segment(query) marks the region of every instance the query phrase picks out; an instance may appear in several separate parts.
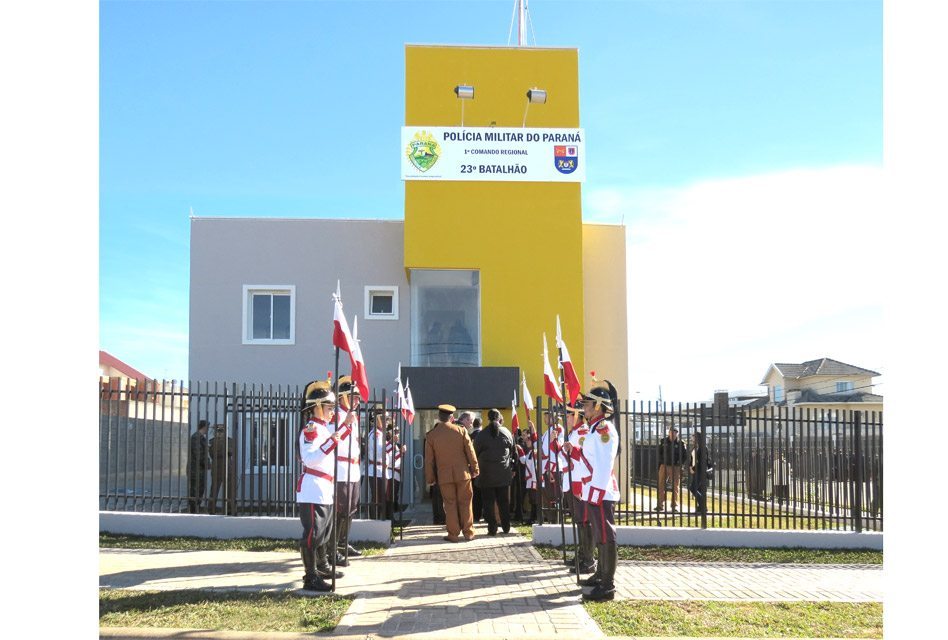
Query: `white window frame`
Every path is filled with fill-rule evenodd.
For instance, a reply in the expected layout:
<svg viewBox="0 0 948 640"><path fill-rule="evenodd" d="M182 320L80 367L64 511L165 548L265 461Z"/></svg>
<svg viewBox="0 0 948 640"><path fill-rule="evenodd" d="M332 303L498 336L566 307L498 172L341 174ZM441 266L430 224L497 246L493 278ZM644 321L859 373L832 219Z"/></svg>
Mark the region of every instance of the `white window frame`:
<svg viewBox="0 0 948 640"><path fill-rule="evenodd" d="M295 345L295 332L296 298L295 285L243 285L242 290L243 297L242 330L242 344L247 345ZM254 294L290 295L290 334L288 339L253 339L250 334L252 324L250 316L252 310L251 299Z"/></svg>
<svg viewBox="0 0 948 640"><path fill-rule="evenodd" d="M364 318L374 320L399 320L399 305L398 286L386 285L368 285L364 287ZM371 311L371 301L373 293L392 293L392 314L373 314Z"/></svg>

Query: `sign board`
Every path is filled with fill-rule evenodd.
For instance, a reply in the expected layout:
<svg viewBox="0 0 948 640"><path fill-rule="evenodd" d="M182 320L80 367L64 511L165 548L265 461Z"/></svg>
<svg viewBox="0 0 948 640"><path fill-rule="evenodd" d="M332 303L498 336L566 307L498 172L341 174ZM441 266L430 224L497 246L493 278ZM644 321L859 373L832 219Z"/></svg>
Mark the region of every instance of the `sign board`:
<svg viewBox="0 0 948 640"><path fill-rule="evenodd" d="M580 128L571 129L555 128L445 127L403 127L401 137L401 171L403 180L575 182L583 182L585 178L584 130Z"/></svg>

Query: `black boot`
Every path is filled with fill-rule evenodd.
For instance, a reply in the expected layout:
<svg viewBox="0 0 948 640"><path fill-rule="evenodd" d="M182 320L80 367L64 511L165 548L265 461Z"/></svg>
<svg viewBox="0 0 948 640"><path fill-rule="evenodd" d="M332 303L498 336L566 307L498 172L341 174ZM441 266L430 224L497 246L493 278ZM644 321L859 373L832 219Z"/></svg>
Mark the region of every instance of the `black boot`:
<svg viewBox="0 0 948 640"><path fill-rule="evenodd" d="M596 548L599 549L599 561L593 574L579 583L583 586L590 587L596 587L602 582L603 560L603 545L596 545Z"/></svg>
<svg viewBox="0 0 948 640"><path fill-rule="evenodd" d="M301 554L305 571L302 588L304 591L319 592L327 592L332 590L331 585L325 582L318 573L316 567L316 551L308 547L304 544L301 544Z"/></svg>
<svg viewBox="0 0 948 640"><path fill-rule="evenodd" d="M327 545L321 545L316 548L316 572L319 577L324 578L333 578L333 573L332 566L329 564L327 556ZM335 577L337 579L344 577L344 573L336 570Z"/></svg>
<svg viewBox="0 0 948 640"><path fill-rule="evenodd" d="M349 566L345 560L347 548L348 533L350 528L351 518L347 517L340 517L337 521L338 530L337 537L337 566ZM354 557L360 554L350 546L348 556ZM338 562L341 558L344 562Z"/></svg>
<svg viewBox="0 0 948 640"><path fill-rule="evenodd" d="M358 557L362 556L362 552L361 552L353 547L352 545L348 545L347 550L348 548L348 553L349 557Z"/></svg>
<svg viewBox="0 0 948 640"><path fill-rule="evenodd" d="M615 588L614 579L617 563L617 546L615 542L610 544L599 545L600 556L599 563L601 570L601 582L594 587L590 593L584 593L582 599L585 601L609 601L615 599Z"/></svg>
<svg viewBox="0 0 948 640"><path fill-rule="evenodd" d="M300 548L302 560L304 565L304 584L308 581L315 579L317 575L315 567L316 566L315 553L313 549L302 543L301 544Z"/></svg>
<svg viewBox="0 0 948 640"><path fill-rule="evenodd" d="M578 531L579 544L578 548L580 573L591 573L595 571L597 567L593 552L592 528L588 525L580 525L577 527Z"/></svg>

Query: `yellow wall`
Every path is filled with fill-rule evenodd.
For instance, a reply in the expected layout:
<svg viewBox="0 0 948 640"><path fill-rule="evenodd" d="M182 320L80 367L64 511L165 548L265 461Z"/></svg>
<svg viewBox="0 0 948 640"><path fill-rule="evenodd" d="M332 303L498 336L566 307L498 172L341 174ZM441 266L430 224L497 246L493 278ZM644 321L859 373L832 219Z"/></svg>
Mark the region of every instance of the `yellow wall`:
<svg viewBox="0 0 948 640"><path fill-rule="evenodd" d="M578 373L584 371L583 259L580 183L405 181L405 267L428 269L480 269L481 305L481 361L483 366L518 366L525 372L532 395L542 394L542 332L547 332L551 363L556 369L555 318L560 315L565 340ZM576 49L557 49L421 46L410 45L406 47L406 126L459 126L461 106L452 89L460 83L475 86L475 97L464 104L464 126L521 127L528 88L536 87L548 90L548 103L530 106L527 126L578 128L578 54Z"/></svg>
<svg viewBox="0 0 948 640"><path fill-rule="evenodd" d="M597 379L607 379L613 383L621 400L628 399L628 341L625 225L583 224L583 249L584 285L586 300L584 319L586 332L585 341L586 362L588 369L596 371ZM583 386L587 386L588 377Z"/></svg>

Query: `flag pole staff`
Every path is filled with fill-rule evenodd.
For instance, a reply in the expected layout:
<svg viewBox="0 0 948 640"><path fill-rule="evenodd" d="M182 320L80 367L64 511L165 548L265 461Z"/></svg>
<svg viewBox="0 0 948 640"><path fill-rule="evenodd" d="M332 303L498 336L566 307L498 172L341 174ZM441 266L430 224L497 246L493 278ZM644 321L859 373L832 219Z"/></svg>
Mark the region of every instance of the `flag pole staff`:
<svg viewBox="0 0 948 640"><path fill-rule="evenodd" d="M568 422L568 412L566 408L566 404L568 400L566 393L565 376L562 358L561 339L558 347L561 375L560 381L561 389L561 393L564 400L563 405L564 433L564 442L568 442L568 435L565 431L565 426ZM579 545L577 533L577 525L575 517L571 517L571 528L574 546L574 568L578 586L580 583L579 560ZM571 459L567 459L567 471L570 503L575 499L572 492L573 483L572 480L572 469L573 465ZM564 543L564 560L565 558L565 541Z"/></svg>
<svg viewBox="0 0 948 640"><path fill-rule="evenodd" d="M556 457L554 462L553 471L550 484L553 489L553 495L556 496L556 507L561 530L561 535L563 558L564 564L567 558L566 553L565 527L561 486L561 479L557 482L557 474L560 473L560 447L557 443ZM555 431L557 427L553 410L552 399L550 399L549 410L553 417L553 425L550 429L551 432L548 441L548 450L551 451L553 439L556 438L558 444L558 437Z"/></svg>
<svg viewBox="0 0 948 640"><path fill-rule="evenodd" d="M349 417L354 414L356 433L358 433L360 402L353 406L353 399L357 397L354 393L350 392L349 399L350 408L347 414L347 427L349 430L348 436L349 442L348 444L346 480L346 517L350 518L350 506L352 499L351 493L352 489L351 475L353 430L352 422L349 422ZM345 531L344 541L345 547L345 560L348 565L349 553L349 535L351 527L351 521ZM355 384L354 379L351 384Z"/></svg>
<svg viewBox="0 0 948 640"><path fill-rule="evenodd" d="M332 592L336 591L336 580L338 531L336 526L337 516L338 455L340 447L337 445L334 449L333 497L331 527L332 525L331 544ZM337 404L339 400L339 387L338 380L339 358L339 347L334 343L334 394ZM341 307L341 290L339 281L337 281L337 290L334 296L334 304L338 301ZM338 411L334 409L334 434L338 432L339 424L339 418Z"/></svg>
<svg viewBox="0 0 948 640"><path fill-rule="evenodd" d="M560 521L563 558L564 564L566 560L565 524L563 520L562 498L561 485L558 484L553 491L553 495L558 497L556 504L556 512ZM551 456L553 438L556 437L554 430L556 426L555 415L552 402L553 398L548 397L553 394L548 392L548 396L547 411L549 415L554 416L552 421L554 425L548 426L547 432L548 446L546 465L549 469ZM546 337L545 332L543 336L544 356L544 364L545 376L550 378L549 383L552 387L556 382L552 379L552 371L549 366L549 361L547 349ZM557 448L557 456L550 479L551 487L556 479L556 475L559 471L559 445ZM561 403L565 401L561 392ZM555 393L555 387L553 387L553 393ZM550 375L547 376L548 369Z"/></svg>
<svg viewBox="0 0 948 640"><path fill-rule="evenodd" d="M360 415L361 401L355 401L355 397L361 400L362 388L357 396L352 390L358 386L351 372L350 377L349 409L347 413L348 443L346 478L346 502L345 507L346 511L345 518L351 518L350 510L352 486L351 480L353 428L349 415L353 415L355 423L355 431L357 435L360 421ZM344 538L345 550L344 555L347 566L349 557L349 535L351 527L351 521L346 528ZM358 334L357 315L354 319L353 341L358 342ZM338 366L338 346L337 348L337 368ZM337 402L342 399L337 398Z"/></svg>

